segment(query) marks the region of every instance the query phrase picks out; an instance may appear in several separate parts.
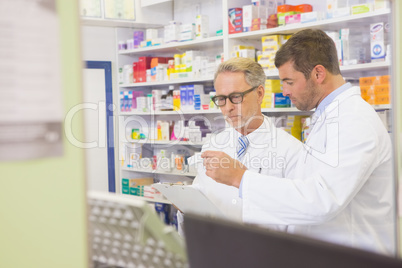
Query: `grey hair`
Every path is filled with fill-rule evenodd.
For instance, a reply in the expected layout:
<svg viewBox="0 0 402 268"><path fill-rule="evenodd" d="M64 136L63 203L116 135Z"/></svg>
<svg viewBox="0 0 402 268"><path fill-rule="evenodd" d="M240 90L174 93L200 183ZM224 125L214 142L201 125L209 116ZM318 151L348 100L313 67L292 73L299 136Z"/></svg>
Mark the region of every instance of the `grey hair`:
<svg viewBox="0 0 402 268"><path fill-rule="evenodd" d="M244 58L238 57L240 58L232 58L220 64L214 76L214 85L218 75L221 73L230 72L239 72L243 73L246 81L251 87L256 87L261 85L265 87L266 76L263 69L260 64L248 58Z"/></svg>

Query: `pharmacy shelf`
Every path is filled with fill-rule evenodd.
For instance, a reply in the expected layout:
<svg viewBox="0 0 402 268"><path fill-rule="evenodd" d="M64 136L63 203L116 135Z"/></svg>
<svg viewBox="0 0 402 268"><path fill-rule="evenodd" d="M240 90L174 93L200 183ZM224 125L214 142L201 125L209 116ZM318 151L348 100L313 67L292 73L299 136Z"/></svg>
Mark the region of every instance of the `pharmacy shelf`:
<svg viewBox="0 0 402 268"><path fill-rule="evenodd" d="M196 175L196 173L186 173L178 171L169 172L163 171L154 170L144 169L139 169L124 167L120 169L122 170L136 172L145 173L160 174L167 175L184 176L191 177L195 177Z"/></svg>
<svg viewBox="0 0 402 268"><path fill-rule="evenodd" d="M385 110L389 110L392 109L390 104L386 104L382 105L372 105L373 108L377 111Z"/></svg>
<svg viewBox="0 0 402 268"><path fill-rule="evenodd" d="M142 200L153 203L157 203L172 204L169 200L163 199L157 199L144 197L131 195L125 194L122 196L138 200Z"/></svg>
<svg viewBox="0 0 402 268"><path fill-rule="evenodd" d="M343 66L339 66L342 73L357 72L368 71L386 69L390 68L390 62L383 61L381 62L375 62L359 64ZM265 71L266 76L269 78L279 78L279 74L277 69L269 71Z"/></svg>
<svg viewBox="0 0 402 268"><path fill-rule="evenodd" d="M386 62L384 61L382 62L376 62L360 64L353 65L341 66L340 67L341 72L346 72L365 71L369 71L373 70L386 69L390 68L390 62Z"/></svg>
<svg viewBox="0 0 402 268"><path fill-rule="evenodd" d="M162 111L150 113L140 112L121 112L118 114L124 116L137 115L142 115L140 116L147 115L171 115L200 114L221 114L221 111L218 109L212 109L210 110L189 111ZM262 111L264 113L279 113L298 112L303 112L305 111L301 111L296 108L263 108Z"/></svg>
<svg viewBox="0 0 402 268"><path fill-rule="evenodd" d="M163 27L163 25L159 24L142 23L134 22L136 21L125 20L109 19L99 18L81 17L81 25L84 26L111 27L130 28L154 28Z"/></svg>
<svg viewBox="0 0 402 268"><path fill-rule="evenodd" d="M197 49L204 50L208 48L223 47L223 36L216 36L207 38L188 41L180 42L173 42L159 45L140 48L129 50L122 50L117 53L121 55L146 54L151 52L164 53L176 53L181 50L184 51L190 49Z"/></svg>
<svg viewBox="0 0 402 268"><path fill-rule="evenodd" d="M180 115L191 114L189 115L196 114L221 114L220 110L218 109L213 109L209 110L189 111L162 111L150 113L140 112L121 112L118 114L122 116L139 115L143 116L146 115ZM291 107L287 108L263 108L260 110L264 113L304 113L306 114L313 113L313 111L301 111L294 107ZM390 105L373 105L374 109L378 110L391 109Z"/></svg>
<svg viewBox="0 0 402 268"><path fill-rule="evenodd" d="M213 80L212 76L211 78L196 78L182 79L178 79L166 81L154 82L133 83L127 84L120 84L119 87L122 88L131 88L140 87L155 86L159 86L177 84L195 83L199 83L212 82Z"/></svg>
<svg viewBox="0 0 402 268"><path fill-rule="evenodd" d="M365 13L363 14L353 15L337 18L327 19L314 22L304 23L298 23L286 25L268 29L248 32L242 33L230 34L228 38L231 39L239 39L260 40L262 36L270 35L275 34L292 34L300 30L308 28L313 29L320 29L325 31L329 31L338 30L344 28L361 27L362 25L366 25L375 21L389 21L390 9L384 9L384 10Z"/></svg>
<svg viewBox="0 0 402 268"><path fill-rule="evenodd" d="M219 109L212 109L208 110L198 110L188 111L184 111L178 110L180 111L153 111L152 113L146 112L121 112L118 114L124 116L137 115L143 116L146 115L177 115L182 116L180 115L191 114L189 115L196 114L219 114L221 113Z"/></svg>
<svg viewBox="0 0 402 268"><path fill-rule="evenodd" d="M176 140L167 141L153 140L134 140L132 141L128 141L125 143L134 143L141 144L160 145L168 145L172 146L177 145L196 146L201 146L205 143L201 142L182 141Z"/></svg>

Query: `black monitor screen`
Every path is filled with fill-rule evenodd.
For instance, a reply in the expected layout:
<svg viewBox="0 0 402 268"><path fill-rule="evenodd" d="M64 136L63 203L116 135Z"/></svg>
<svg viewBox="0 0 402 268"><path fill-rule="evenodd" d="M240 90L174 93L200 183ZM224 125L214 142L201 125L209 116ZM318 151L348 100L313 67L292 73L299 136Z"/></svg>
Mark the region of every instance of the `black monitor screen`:
<svg viewBox="0 0 402 268"><path fill-rule="evenodd" d="M402 267L402 261L397 259L370 252L329 243L291 234L269 230L258 227L198 216L185 214L184 226L188 257L191 268L202 268L229 267L233 268L260 267L312 268L316 267L323 268L369 268Z"/></svg>

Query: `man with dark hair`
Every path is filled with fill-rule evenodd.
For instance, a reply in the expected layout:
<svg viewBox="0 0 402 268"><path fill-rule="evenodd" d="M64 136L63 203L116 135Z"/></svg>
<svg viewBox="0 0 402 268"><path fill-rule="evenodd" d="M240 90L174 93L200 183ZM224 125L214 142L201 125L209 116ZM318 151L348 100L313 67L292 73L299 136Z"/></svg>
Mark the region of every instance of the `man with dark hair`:
<svg viewBox="0 0 402 268"><path fill-rule="evenodd" d="M332 242L387 254L393 254L395 250L395 206L394 185L392 169L392 151L390 138L383 124L373 108L361 98L360 88L345 82L340 72L335 45L332 39L323 31L307 29L294 34L278 51L275 58L275 64L279 71L279 76L283 83L283 94L289 97L298 109L307 111L316 108L310 127L310 133L296 166L294 178L280 178L259 174L240 166L235 160L221 152L207 151L203 153L206 175L218 182L240 188L243 204L243 220L248 223L265 224L286 224L288 232L301 234ZM229 162L225 167L215 164L222 161Z"/></svg>

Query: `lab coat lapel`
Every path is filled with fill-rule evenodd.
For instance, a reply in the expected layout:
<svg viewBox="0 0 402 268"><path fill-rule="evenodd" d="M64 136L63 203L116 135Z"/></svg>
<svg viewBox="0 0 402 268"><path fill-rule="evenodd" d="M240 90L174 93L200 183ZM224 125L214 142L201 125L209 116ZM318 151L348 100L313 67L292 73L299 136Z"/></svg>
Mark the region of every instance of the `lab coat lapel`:
<svg viewBox="0 0 402 268"><path fill-rule="evenodd" d="M339 114L340 104L346 99L354 95L360 95L360 87L352 87L339 95L327 106L325 107L324 112L314 118L313 115L312 122L313 126L309 136L304 146L304 163L308 163L307 162L309 155L312 156L325 154L327 150L327 142L329 139L330 135L336 135L339 130ZM337 146L337 144L330 144L333 146ZM338 163L333 163L331 164L335 165ZM322 159L322 156L317 158Z"/></svg>

